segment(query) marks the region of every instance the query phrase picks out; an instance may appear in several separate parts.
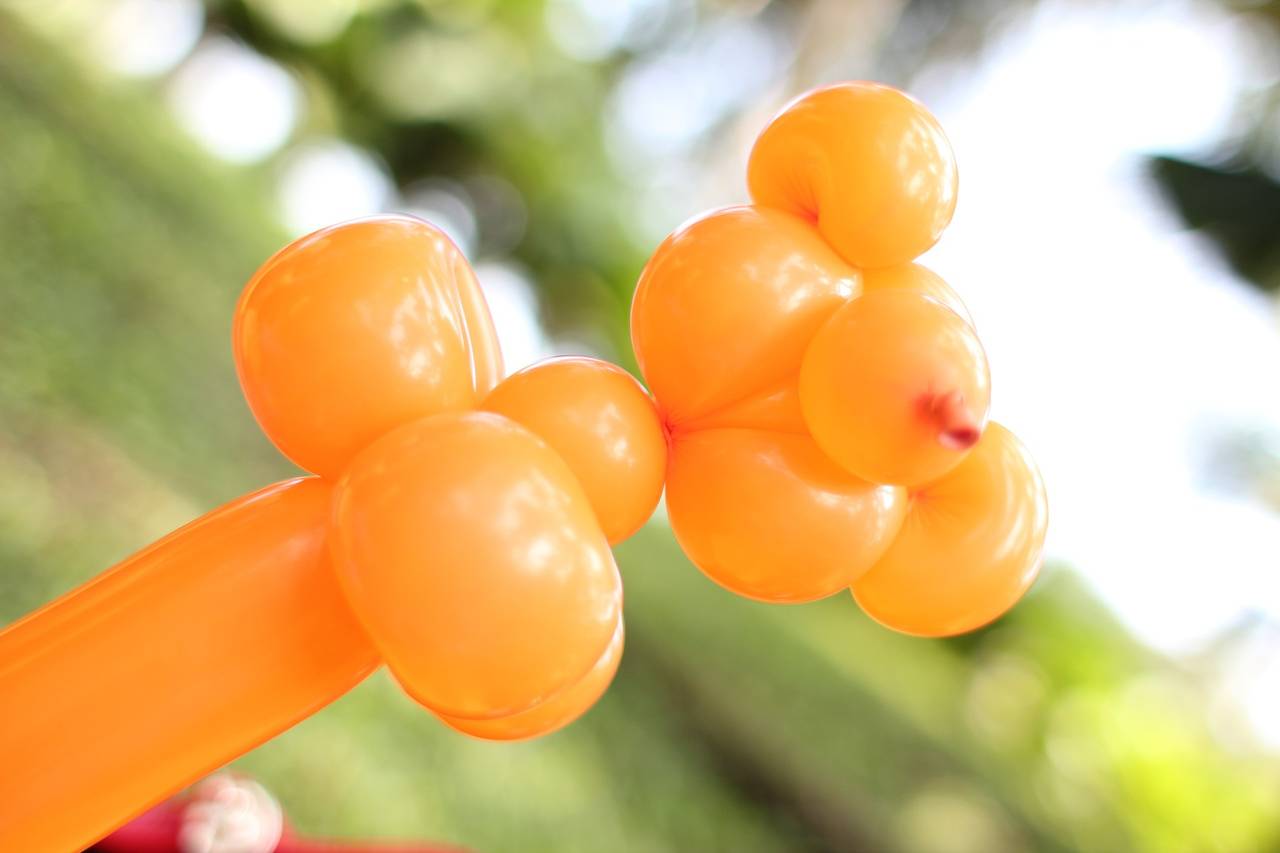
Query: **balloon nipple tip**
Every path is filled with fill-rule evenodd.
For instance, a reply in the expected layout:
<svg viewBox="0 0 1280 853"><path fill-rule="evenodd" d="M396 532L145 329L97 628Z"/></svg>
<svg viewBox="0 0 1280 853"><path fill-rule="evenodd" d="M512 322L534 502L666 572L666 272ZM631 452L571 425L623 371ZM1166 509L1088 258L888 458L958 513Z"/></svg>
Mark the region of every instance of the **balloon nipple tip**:
<svg viewBox="0 0 1280 853"><path fill-rule="evenodd" d="M926 404L927 414L939 428L938 440L941 445L952 450L966 450L974 446L980 439L982 430L966 403L963 394L956 390L928 398Z"/></svg>
<svg viewBox="0 0 1280 853"><path fill-rule="evenodd" d="M939 442L947 448L955 450L967 450L977 443L980 437L980 432L976 425L969 425L945 430L939 435Z"/></svg>

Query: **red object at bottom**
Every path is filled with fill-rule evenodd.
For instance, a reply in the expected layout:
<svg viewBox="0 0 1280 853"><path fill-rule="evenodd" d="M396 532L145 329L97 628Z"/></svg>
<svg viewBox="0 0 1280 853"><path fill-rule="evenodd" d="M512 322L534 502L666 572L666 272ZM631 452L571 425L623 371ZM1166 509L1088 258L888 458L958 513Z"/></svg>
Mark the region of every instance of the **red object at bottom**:
<svg viewBox="0 0 1280 853"><path fill-rule="evenodd" d="M298 835L288 826L278 803L261 785L245 777L222 772L203 781L188 793L171 799L153 808L104 838L89 849L103 853L466 853L463 848L417 842L333 841L306 838Z"/></svg>

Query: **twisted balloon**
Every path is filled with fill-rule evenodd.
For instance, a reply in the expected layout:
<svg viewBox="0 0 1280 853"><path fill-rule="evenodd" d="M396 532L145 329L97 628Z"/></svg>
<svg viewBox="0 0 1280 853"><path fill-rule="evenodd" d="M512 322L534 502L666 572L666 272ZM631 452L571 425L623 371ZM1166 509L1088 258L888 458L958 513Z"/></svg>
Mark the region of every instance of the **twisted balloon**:
<svg viewBox="0 0 1280 853"><path fill-rule="evenodd" d="M986 422L991 385L985 355L964 305L947 283L912 260L937 240L955 208L957 181L952 152L936 120L919 104L890 87L850 82L817 90L786 107L758 137L748 167L752 205L715 210L681 227L659 246L640 277L630 320L637 361L652 395L620 368L589 358L552 359L503 379L498 342L474 273L454 245L428 222L383 216L324 229L283 248L255 273L237 307L233 335L237 371L249 405L270 441L311 476L276 484L215 510L0 633L0 850L72 850L312 713L386 663L405 691L455 729L488 739L525 738L553 731L579 716L607 690L623 651L622 584L610 548L648 520L665 488L671 525L686 554L708 576L742 595L773 602L807 602L849 587L866 612L889 627L925 636L962 632L994 619L1020 598L1038 571L1047 515L1042 481L1025 450L1005 428Z"/></svg>

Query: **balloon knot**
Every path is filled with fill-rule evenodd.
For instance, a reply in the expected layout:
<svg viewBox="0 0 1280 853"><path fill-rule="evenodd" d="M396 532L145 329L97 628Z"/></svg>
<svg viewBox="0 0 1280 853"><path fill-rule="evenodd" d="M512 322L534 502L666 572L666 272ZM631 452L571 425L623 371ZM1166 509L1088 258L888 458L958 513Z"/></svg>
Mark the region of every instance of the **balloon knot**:
<svg viewBox="0 0 1280 853"><path fill-rule="evenodd" d="M927 417L939 428L938 441L945 447L955 450L967 450L977 443L981 435L981 426L967 405L963 394L958 391L951 391L944 394L930 396L925 399L924 406Z"/></svg>

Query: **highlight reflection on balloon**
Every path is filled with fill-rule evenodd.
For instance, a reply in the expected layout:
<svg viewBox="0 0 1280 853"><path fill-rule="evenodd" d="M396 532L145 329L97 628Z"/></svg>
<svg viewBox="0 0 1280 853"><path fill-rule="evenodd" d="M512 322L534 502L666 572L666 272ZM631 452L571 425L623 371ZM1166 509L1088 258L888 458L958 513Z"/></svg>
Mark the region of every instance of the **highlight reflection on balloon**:
<svg viewBox="0 0 1280 853"><path fill-rule="evenodd" d="M407 216L383 216L329 227L297 240L269 259L247 284L236 310L232 347L245 396L264 431L286 456L305 469L335 479L355 453L386 431L415 418L439 412L474 408L502 375L501 355L491 320L471 267L445 234L430 224Z"/></svg>

